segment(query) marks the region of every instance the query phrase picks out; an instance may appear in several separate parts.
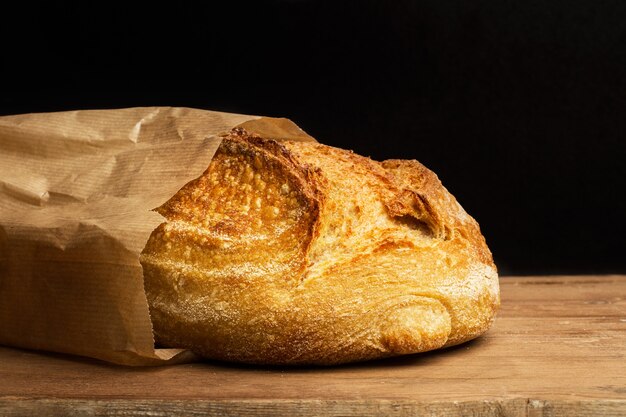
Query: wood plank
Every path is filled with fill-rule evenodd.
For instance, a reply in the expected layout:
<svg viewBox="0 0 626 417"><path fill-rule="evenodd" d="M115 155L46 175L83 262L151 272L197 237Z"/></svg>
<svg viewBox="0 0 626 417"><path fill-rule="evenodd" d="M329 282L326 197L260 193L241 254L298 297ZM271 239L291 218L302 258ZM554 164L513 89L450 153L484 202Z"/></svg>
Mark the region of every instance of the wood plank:
<svg viewBox="0 0 626 417"><path fill-rule="evenodd" d="M382 415L413 416L417 415L556 416L626 416L626 276L575 277L510 277L502 279L502 308L492 330L477 340L442 351L329 368L270 368L207 362L156 368L130 368L64 355L0 348L0 415L132 415L154 413L158 415L326 415L369 416Z"/></svg>

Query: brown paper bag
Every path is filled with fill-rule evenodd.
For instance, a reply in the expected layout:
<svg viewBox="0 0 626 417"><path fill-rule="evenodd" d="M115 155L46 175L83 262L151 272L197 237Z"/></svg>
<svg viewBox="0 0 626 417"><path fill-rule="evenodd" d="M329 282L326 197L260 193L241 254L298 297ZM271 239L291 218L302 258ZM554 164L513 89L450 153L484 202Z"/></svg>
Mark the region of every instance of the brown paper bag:
<svg viewBox="0 0 626 417"><path fill-rule="evenodd" d="M193 353L180 349L155 349L139 256L150 234L164 219L151 210L163 204L185 184L201 175L207 167L221 140L219 135L239 125L268 139L314 140L287 119L274 119L185 108L154 107L113 110L97 110L21 115L0 117L0 344L81 355L121 364L136 365L152 365L176 363L193 359Z"/></svg>

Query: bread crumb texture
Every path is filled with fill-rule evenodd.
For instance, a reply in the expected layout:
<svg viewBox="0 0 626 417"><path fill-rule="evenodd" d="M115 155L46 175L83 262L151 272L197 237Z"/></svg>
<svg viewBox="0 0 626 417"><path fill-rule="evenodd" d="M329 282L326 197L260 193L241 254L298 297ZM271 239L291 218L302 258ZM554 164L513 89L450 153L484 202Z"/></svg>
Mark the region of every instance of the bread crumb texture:
<svg viewBox="0 0 626 417"><path fill-rule="evenodd" d="M207 358L261 364L336 364L426 351L465 342L488 330L500 303L497 271L478 225L462 208L434 174L417 161L390 160L380 163L350 152L316 143L282 142L256 137L239 128L226 135L208 169L197 179L187 184L157 211L167 219L152 234L141 256L145 279L145 286L157 342L163 346L186 347Z"/></svg>

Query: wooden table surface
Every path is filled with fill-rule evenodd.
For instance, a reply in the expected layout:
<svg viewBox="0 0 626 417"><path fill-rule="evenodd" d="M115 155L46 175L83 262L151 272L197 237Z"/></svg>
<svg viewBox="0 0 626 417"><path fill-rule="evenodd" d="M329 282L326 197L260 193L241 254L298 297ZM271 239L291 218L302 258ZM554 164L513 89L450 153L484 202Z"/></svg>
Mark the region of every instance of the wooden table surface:
<svg viewBox="0 0 626 417"><path fill-rule="evenodd" d="M254 415L430 416L435 415L458 416L626 416L626 276L501 278L502 308L492 329L481 338L460 346L437 352L330 368L264 368L216 363L199 363L157 368L130 368L69 356L0 347L0 416L35 415Z"/></svg>

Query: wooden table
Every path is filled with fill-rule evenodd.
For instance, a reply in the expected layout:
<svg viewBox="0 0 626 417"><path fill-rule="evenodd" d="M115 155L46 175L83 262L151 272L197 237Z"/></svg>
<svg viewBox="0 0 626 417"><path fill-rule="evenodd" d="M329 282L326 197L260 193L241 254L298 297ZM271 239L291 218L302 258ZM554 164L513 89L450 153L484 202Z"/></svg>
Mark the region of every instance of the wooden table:
<svg viewBox="0 0 626 417"><path fill-rule="evenodd" d="M502 278L502 308L494 326L485 336L461 346L437 352L331 368L264 368L213 363L199 363L157 368L128 368L64 355L0 348L0 415L198 415L259 415L426 416L436 415L457 416L626 416L626 276Z"/></svg>

